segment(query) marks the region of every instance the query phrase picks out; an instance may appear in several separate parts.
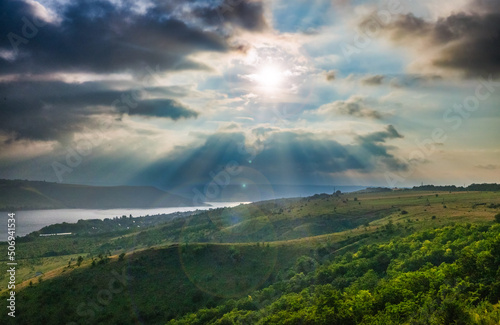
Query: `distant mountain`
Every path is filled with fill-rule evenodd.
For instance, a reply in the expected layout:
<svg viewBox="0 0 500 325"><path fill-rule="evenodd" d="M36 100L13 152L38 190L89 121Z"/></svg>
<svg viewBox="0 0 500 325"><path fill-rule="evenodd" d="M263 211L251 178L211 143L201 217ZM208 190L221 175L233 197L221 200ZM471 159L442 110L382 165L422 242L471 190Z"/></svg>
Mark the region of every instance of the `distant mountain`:
<svg viewBox="0 0 500 325"><path fill-rule="evenodd" d="M193 206L193 201L161 190L154 187L138 186L126 186L104 187L53 183L40 181L10 180L0 180L0 210L8 211L36 209L78 208L87 209L137 208L177 207L178 206Z"/></svg>

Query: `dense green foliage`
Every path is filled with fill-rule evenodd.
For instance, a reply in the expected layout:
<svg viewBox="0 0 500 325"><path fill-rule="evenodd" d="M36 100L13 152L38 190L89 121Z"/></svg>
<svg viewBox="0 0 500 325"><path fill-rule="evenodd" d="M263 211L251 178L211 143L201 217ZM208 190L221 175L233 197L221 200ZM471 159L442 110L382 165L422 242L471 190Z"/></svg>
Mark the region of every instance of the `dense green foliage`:
<svg viewBox="0 0 500 325"><path fill-rule="evenodd" d="M459 224L420 232L404 237L384 231L389 239L373 244L353 246L354 250L341 250L349 243L323 244L307 247L306 243L281 245L256 244L222 245L206 244L176 245L162 249L150 249L110 261L105 255L97 258L91 267L77 268L54 279L43 281L17 293L19 322L58 324L73 321L78 324L93 323L113 323L132 324L138 321L151 324L309 324L497 324L500 320L500 225ZM109 283L117 274L124 280L122 288L117 281L114 287L120 294L103 295L102 291L110 287Z"/></svg>
<svg viewBox="0 0 500 325"><path fill-rule="evenodd" d="M497 324L500 320L500 310L497 305L500 298L500 226L490 227L467 224L425 231L400 239L392 240L388 243L363 246L355 253L346 253L318 267L315 261L305 257L298 260L294 271L290 272L287 279L278 282L243 299L230 301L215 308L201 310L177 320L172 320L168 324L365 324Z"/></svg>
<svg viewBox="0 0 500 325"><path fill-rule="evenodd" d="M280 271L290 267L293 262L305 250L282 248L278 257L278 247L260 244L244 245L197 245L172 245L166 248L145 250L112 259L108 256L101 254L95 257L89 266L89 257L80 260L88 265L77 267L79 258L69 267L65 267L62 273L54 278L36 282L16 294L17 310L16 322L20 324L63 324L74 321L78 324L98 323L115 324L133 324L139 320L147 324L159 324L201 308L214 307L231 297L241 297L258 288L268 286ZM0 324L8 324L8 319L5 314L0 314ZM6 292L0 298L6 298Z"/></svg>

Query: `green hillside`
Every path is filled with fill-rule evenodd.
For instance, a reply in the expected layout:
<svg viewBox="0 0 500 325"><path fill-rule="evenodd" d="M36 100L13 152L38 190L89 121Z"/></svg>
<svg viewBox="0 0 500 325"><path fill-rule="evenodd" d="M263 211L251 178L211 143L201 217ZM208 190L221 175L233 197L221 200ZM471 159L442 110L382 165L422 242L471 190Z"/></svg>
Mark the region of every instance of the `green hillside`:
<svg viewBox="0 0 500 325"><path fill-rule="evenodd" d="M153 187L126 186L104 187L64 184L35 181L9 180L0 180L0 211L9 211L39 209L76 208L93 209L134 208L146 208L167 207L188 206L192 206L192 201L163 191Z"/></svg>
<svg viewBox="0 0 500 325"><path fill-rule="evenodd" d="M167 324L498 324L500 317L498 302L500 295L500 226L493 221L500 212L500 196L498 192L430 192L407 190L394 192L352 193L345 195L316 195L312 197L261 202L232 208L216 209L139 228L126 230L110 227L108 232L93 234L83 231L67 237L38 237L36 233L18 240L17 249L18 263L16 324ZM7 325L11 319L1 313L0 322ZM0 280L3 290L8 276L2 274ZM4 289L1 299L8 297ZM0 249L7 249L4 242Z"/></svg>
<svg viewBox="0 0 500 325"><path fill-rule="evenodd" d="M340 254L330 262L320 264L311 259L303 258L297 261L296 267L284 278L270 286L238 300L229 301L214 308L206 308L166 323L171 325L188 324L382 324L498 324L500 320L500 309L498 305L500 297L500 225L484 226L466 224L419 232L413 235L384 243L361 246L355 253Z"/></svg>

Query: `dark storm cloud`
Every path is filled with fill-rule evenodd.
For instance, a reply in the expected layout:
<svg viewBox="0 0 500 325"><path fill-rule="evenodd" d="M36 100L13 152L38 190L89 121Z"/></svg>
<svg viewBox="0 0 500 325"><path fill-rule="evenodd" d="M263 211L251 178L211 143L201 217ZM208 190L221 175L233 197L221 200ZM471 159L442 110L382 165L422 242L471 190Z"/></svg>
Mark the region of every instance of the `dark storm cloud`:
<svg viewBox="0 0 500 325"><path fill-rule="evenodd" d="M138 115L148 117L162 117L169 118L173 120L177 120L181 118L190 118L197 117L198 113L187 107L175 100L169 99L155 99L153 100L145 100L138 102L137 107L129 109L129 115Z"/></svg>
<svg viewBox="0 0 500 325"><path fill-rule="evenodd" d="M353 144L342 144L324 135L320 136L316 134L286 131L270 131L265 139L258 144L258 150L251 147L245 146L246 140L244 133L218 133L207 137L204 143L196 147L178 148L176 153L170 154L169 158L156 162L137 175L133 182L161 182L157 185L188 184L205 184L230 162L235 162L240 166L244 166L257 170L273 183L286 182L293 178L306 183L324 180L328 175L350 171L357 171L363 173L367 173L380 168L399 168L403 170L407 167L389 152L392 148L385 143L389 140L402 137L393 126L388 126L385 130L368 134L364 136L358 136Z"/></svg>
<svg viewBox="0 0 500 325"><path fill-rule="evenodd" d="M436 67L447 68L462 71L468 77L474 77L492 74L496 77L500 76L500 8L498 2L475 0L468 11L453 13L447 17L443 17L434 22L430 22L410 14L402 15L398 20L383 28L394 41L411 47L417 44L416 39L423 40L429 50L433 48L437 50L437 57L432 58L431 64Z"/></svg>
<svg viewBox="0 0 500 325"><path fill-rule="evenodd" d="M175 120L182 118L196 118L198 113L172 99L165 98L152 100L142 99L140 94L136 94L135 98L128 93L108 89L108 85L98 82L88 82L80 84L68 84L60 81L28 82L18 82L0 83L0 130L10 136L10 140L28 139L33 140L69 140L74 132L82 131L85 127L92 129L98 125L97 118L107 114L116 118L125 113L149 117L160 117ZM156 92L160 92L160 88L155 88ZM166 94L170 91L167 87Z"/></svg>
<svg viewBox="0 0 500 325"><path fill-rule="evenodd" d="M103 102L110 104L117 94L103 91L96 84L78 85L69 85L62 82L11 82L9 83L0 83L0 97L1 101L0 114L0 130L10 135L10 140L28 139L37 140L63 140L69 135L80 130L85 126L92 127L91 116L92 112L84 109L83 105L91 105ZM92 94L92 96L85 95Z"/></svg>
<svg viewBox="0 0 500 325"><path fill-rule="evenodd" d="M184 97L188 96L192 93L190 88L186 86L180 86L174 85L176 86L154 87L148 87L146 88L147 92L153 95L159 96L163 96Z"/></svg>
<svg viewBox="0 0 500 325"><path fill-rule="evenodd" d="M14 61L0 57L0 70L4 73L18 73L23 72L38 73L48 71L90 71L100 73L115 72L127 70L138 71L147 66L158 66L163 70L207 69L204 65L187 58L187 55L200 51L210 51L223 52L230 51L227 35L207 30L206 26L199 26L183 20L168 10L174 10L183 3L172 1L170 6L156 5L143 14L139 14L128 6L117 6L102 0L82 0L70 2L59 14L61 21L57 23L49 23L37 29L37 33L25 43L17 44L18 51ZM23 17L27 17L30 21L34 20L32 5L19 1L0 0L3 19L0 20L0 30L13 33L22 37ZM238 1L232 10L227 9L223 15L227 20L224 24L236 24L251 30L259 29L263 20L262 6L255 2ZM218 12L212 7L197 7L197 1L188 3L195 8L191 11L199 19L208 20ZM3 36L0 40L0 50L9 51L13 49L11 39ZM212 24L223 24L214 18Z"/></svg>
<svg viewBox="0 0 500 325"><path fill-rule="evenodd" d="M234 25L242 27L248 30L259 31L264 30L267 26L264 16L264 10L262 2L258 1L238 0L224 0L213 7L201 8L194 11L197 16L202 18L205 24L215 26L228 23Z"/></svg>
<svg viewBox="0 0 500 325"><path fill-rule="evenodd" d="M358 147L355 147L353 155L359 157L359 156L366 157L365 159L371 159L371 163L375 166L377 163L381 163L387 170L399 170L403 171L407 169L407 165L401 162L388 152L392 147L383 144L391 139L404 138L391 124L384 131L376 132L363 136L358 136ZM356 153L357 150L361 151L360 153Z"/></svg>
<svg viewBox="0 0 500 325"><path fill-rule="evenodd" d="M90 72L100 74L116 73L129 71L139 76L152 69L161 71L199 69L210 69L206 65L188 58L191 54L202 51L227 52L233 50L228 34L212 27L234 25L251 30L260 30L264 23L262 4L254 1L227 2L223 5L204 1L178 1L174 0L157 3L142 13L137 10L135 2L129 1L119 4L101 0L86 0L72 1L60 7L55 20L48 22L39 18L41 10L28 2L0 0L0 29L4 33L0 39L0 75L38 75L59 72ZM124 108L123 96L127 94L110 89L109 85L97 83L71 84L60 82L34 81L30 82L2 81L0 85L1 104L0 111L0 132L10 135L9 141L22 139L67 141L76 132L87 126L92 128L98 114L128 113L136 116L169 118L174 120L197 117L198 113L176 101L165 97L181 97L189 95L189 89L158 87L145 88L156 100L146 100L139 98ZM103 107L118 106L117 111L102 112ZM210 19L221 13L225 20Z"/></svg>

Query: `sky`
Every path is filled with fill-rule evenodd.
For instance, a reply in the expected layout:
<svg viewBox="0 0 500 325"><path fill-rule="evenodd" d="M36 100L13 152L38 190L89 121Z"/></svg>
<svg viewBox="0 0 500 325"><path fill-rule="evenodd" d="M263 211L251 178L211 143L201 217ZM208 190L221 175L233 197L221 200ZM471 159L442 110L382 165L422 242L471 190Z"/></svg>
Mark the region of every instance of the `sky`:
<svg viewBox="0 0 500 325"><path fill-rule="evenodd" d="M163 1L95 0L0 0L0 178L37 180L94 185L151 185L167 188L200 187L201 195L216 196L227 185L268 187L277 184L302 185L358 185L400 187L427 184L463 184L500 182L500 6L496 0L388 1L310 0L169 0Z"/></svg>

